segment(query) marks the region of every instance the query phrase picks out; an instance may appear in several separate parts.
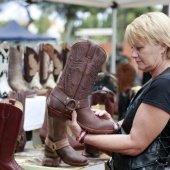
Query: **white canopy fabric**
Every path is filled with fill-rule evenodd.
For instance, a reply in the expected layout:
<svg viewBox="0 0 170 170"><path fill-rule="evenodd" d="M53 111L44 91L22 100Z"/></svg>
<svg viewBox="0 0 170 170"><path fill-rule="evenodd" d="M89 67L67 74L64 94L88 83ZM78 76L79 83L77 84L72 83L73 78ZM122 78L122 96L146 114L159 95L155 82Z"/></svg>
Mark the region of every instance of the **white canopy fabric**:
<svg viewBox="0 0 170 170"><path fill-rule="evenodd" d="M45 0L43 1L48 1L62 3L72 4L77 5L88 6L102 8L107 8L112 6L115 1L118 5L118 7L123 8L131 8L136 7L153 6L159 4L165 5L170 4L170 0Z"/></svg>
<svg viewBox="0 0 170 170"><path fill-rule="evenodd" d="M159 4L164 5L168 5L170 4L170 0L43 0L46 1L59 3L63 3L77 5L87 6L101 8L107 8L111 7L113 8L112 27L113 31L112 36L112 50L111 63L111 67L110 71L111 73L115 73L116 71L116 50L116 32L117 28L116 24L117 20L117 8L132 8L143 7L147 7L157 5ZM32 0L35 1L41 1L39 0Z"/></svg>

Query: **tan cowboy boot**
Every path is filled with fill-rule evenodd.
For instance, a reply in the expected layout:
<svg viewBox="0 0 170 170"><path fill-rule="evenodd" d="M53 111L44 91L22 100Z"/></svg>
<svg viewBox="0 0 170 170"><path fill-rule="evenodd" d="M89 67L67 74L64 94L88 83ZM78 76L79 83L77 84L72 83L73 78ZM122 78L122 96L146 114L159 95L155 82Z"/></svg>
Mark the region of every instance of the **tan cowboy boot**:
<svg viewBox="0 0 170 170"><path fill-rule="evenodd" d="M21 91L25 91L25 93L28 97L32 97L36 95L35 91L28 88L24 82L23 78L22 69L22 53L15 48L14 47L10 47L10 52L9 65L8 80L9 84L13 90L17 92Z"/></svg>
<svg viewBox="0 0 170 170"><path fill-rule="evenodd" d="M64 161L67 164L74 166L84 166L88 164L88 163L87 159L83 156L79 154L71 147L68 140L67 127L66 120L49 113L48 116L48 127L47 125L48 131L48 137L46 137L45 144L45 156L43 160L43 165L46 166L51 166L55 167L59 166L60 160Z"/></svg>

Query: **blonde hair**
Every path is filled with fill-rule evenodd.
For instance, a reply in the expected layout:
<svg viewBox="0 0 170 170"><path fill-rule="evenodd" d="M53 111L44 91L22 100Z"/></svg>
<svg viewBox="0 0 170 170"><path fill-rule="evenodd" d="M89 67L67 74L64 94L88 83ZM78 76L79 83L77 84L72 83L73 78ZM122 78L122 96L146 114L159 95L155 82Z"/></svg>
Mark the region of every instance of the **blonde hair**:
<svg viewBox="0 0 170 170"><path fill-rule="evenodd" d="M170 20L168 16L161 12L151 12L144 14L135 19L132 23L127 26L125 34L125 39L128 43L129 45L133 47L136 43L143 42L147 42L154 45L155 44L162 43L166 44L168 48L167 49L166 54L167 52L167 57L170 58Z"/></svg>

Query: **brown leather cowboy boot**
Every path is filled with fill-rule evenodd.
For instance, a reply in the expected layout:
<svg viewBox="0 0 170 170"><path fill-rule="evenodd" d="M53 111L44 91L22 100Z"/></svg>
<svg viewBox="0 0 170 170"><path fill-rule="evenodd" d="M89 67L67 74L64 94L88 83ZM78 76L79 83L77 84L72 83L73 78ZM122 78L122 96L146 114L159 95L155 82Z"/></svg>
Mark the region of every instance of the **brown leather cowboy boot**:
<svg viewBox="0 0 170 170"><path fill-rule="evenodd" d="M27 95L27 96L32 97L36 95L35 91L28 88L24 82L22 72L22 53L15 48L14 47L10 47L10 52L9 65L8 80L9 84L13 90L17 92L20 91L25 91Z"/></svg>
<svg viewBox="0 0 170 170"><path fill-rule="evenodd" d="M53 74L55 82L56 82L59 76L63 69L63 60L61 55L58 51L57 49L54 49L53 66L54 64Z"/></svg>
<svg viewBox="0 0 170 170"><path fill-rule="evenodd" d="M90 132L95 133L114 133L114 124L109 121L103 120L96 116L91 110L89 106L88 96L90 93L96 77L98 72L106 58L106 53L100 47L93 43L89 41L82 41L84 42L79 42L73 45L62 74L57 85L52 91L50 95L47 100L48 116L49 121L48 126L48 136L45 141L46 147L46 151L49 151L51 148L51 152L56 153L65 163L76 166L82 166L87 164L87 160L77 154L69 145L66 133L66 119L71 119L71 114L73 110L76 110L78 115L78 122L82 128L86 129ZM46 154L47 158L51 156ZM57 126L58 130L56 132Z"/></svg>
<svg viewBox="0 0 170 170"><path fill-rule="evenodd" d="M47 114L48 110L47 112L47 106L46 106L44 118L44 121L42 127L40 129L40 134L39 135L42 142L43 143L45 143L45 139L47 135L47 120L48 116L47 118L48 112ZM53 89L48 89L46 93L46 97L47 99L50 94L52 90Z"/></svg>
<svg viewBox="0 0 170 170"><path fill-rule="evenodd" d="M24 52L24 78L26 81L26 82L30 83L35 75L39 70L39 57L37 53L33 48L29 47L26 46Z"/></svg>
<svg viewBox="0 0 170 170"><path fill-rule="evenodd" d="M67 60L70 54L71 48L70 44L66 43L62 43L61 45L60 43L61 49L61 57L63 61L63 69L65 67L66 63Z"/></svg>
<svg viewBox="0 0 170 170"><path fill-rule="evenodd" d="M48 116L48 136L45 141L45 156L43 160L43 165L46 166L55 166L53 167L59 166L60 160L60 159L67 164L74 166L84 166L88 164L88 163L87 159L83 156L79 154L70 146L67 135L67 126L66 119L61 118L49 113Z"/></svg>
<svg viewBox="0 0 170 170"><path fill-rule="evenodd" d="M40 82L44 88L53 88L55 87L55 83L53 73L54 66L53 62L54 54L54 47L50 44L40 44L39 46L39 50L40 66L39 74L40 76Z"/></svg>
<svg viewBox="0 0 170 170"><path fill-rule="evenodd" d="M92 93L91 98L91 107L95 109L105 110L111 115L112 119L114 115L114 110L115 94L113 92L108 89L104 89L106 90L99 90ZM84 144L84 148L83 155L87 157L91 157L95 158L99 157L102 152L101 153L101 149L95 147L87 144Z"/></svg>
<svg viewBox="0 0 170 170"><path fill-rule="evenodd" d="M0 102L0 170L23 170L17 163L14 158L14 152L15 146L17 139L19 131L22 118L23 114L22 109L22 104L19 102L11 99L7 100L7 99Z"/></svg>
<svg viewBox="0 0 170 170"><path fill-rule="evenodd" d="M44 89L43 88L40 82L39 69L40 61L39 56L37 50L38 52L38 49L34 49L30 47L27 47L26 45L24 52L24 78L30 89L34 89L35 90L37 95L44 95L42 96L46 95L46 91L48 90Z"/></svg>
<svg viewBox="0 0 170 170"><path fill-rule="evenodd" d="M71 114L74 109L77 113L77 120L80 126L88 131L92 133L104 134L109 133L114 133L114 124L107 120L101 119L93 114L90 108L88 97L92 90L93 85L96 77L100 69L106 58L106 54L104 50L99 46L89 41L81 41L83 42L78 42L73 45L71 49L70 55L67 60L67 62L59 81L55 88L52 91L47 101L48 109L48 113L51 114L68 119L71 119Z"/></svg>
<svg viewBox="0 0 170 170"><path fill-rule="evenodd" d="M93 91L90 100L91 98L91 108L103 110L106 110L111 116L113 118L115 114L115 110L116 94L118 90L118 85L116 77L110 73L100 72L97 76L95 83L93 87ZM102 152L102 150L93 146L86 144L84 144L84 148L83 155L87 157L99 157Z"/></svg>

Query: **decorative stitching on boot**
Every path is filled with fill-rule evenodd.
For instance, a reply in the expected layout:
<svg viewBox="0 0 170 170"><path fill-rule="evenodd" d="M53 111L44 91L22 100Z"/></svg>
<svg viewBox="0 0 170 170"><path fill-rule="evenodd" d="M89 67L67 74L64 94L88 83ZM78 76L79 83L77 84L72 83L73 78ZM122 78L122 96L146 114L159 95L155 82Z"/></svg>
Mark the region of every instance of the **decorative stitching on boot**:
<svg viewBox="0 0 170 170"><path fill-rule="evenodd" d="M54 151L60 149L64 147L69 146L69 144L68 139L64 139L56 142L52 142L48 137L46 137L45 142L46 145Z"/></svg>

